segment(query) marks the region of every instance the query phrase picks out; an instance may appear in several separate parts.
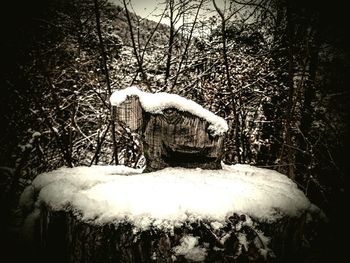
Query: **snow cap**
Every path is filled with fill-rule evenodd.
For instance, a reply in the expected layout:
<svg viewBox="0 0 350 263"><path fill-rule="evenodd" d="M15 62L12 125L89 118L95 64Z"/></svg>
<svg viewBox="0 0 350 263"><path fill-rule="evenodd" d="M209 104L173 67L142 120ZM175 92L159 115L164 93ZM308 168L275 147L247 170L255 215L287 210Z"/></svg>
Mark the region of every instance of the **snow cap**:
<svg viewBox="0 0 350 263"><path fill-rule="evenodd" d="M228 129L228 124L224 119L205 109L200 105L193 101L180 96L176 94L172 94L164 92L156 93L152 93L144 92L134 85L125 89L116 91L111 95L110 99L111 105L118 106L126 100L130 96L136 96L139 98L142 108L147 112L157 114L162 114L162 111L169 108L174 108L180 111L186 111L200 118L205 120L210 123L209 130L215 135L223 135Z"/></svg>
<svg viewBox="0 0 350 263"><path fill-rule="evenodd" d="M161 229L171 229L186 222L195 222L200 220L213 222L214 228L219 228L225 224L227 218L234 213L247 215L262 221L273 222L285 215L292 217L299 216L310 208L310 202L304 194L298 189L296 184L286 176L275 171L247 165L234 165L230 166L222 164L223 170L210 170L175 168L168 168L151 173L143 174L141 169L134 169L123 166L101 166L62 168L42 174L36 177L32 184L38 197L38 203L44 203L56 211L69 210L78 211L82 220L98 224L122 222L126 220L134 225L136 229L144 230L152 226ZM195 239L185 241L180 253L184 247L195 247ZM27 193L20 199L32 198Z"/></svg>

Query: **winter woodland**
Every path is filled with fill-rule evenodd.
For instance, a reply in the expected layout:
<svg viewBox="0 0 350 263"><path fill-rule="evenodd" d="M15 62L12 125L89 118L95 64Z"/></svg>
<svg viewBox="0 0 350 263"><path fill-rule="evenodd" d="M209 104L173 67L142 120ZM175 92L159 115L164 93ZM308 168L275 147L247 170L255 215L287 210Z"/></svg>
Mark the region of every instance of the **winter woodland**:
<svg viewBox="0 0 350 263"><path fill-rule="evenodd" d="M97 208L102 216L99 220L106 220L110 217L118 218L133 211L134 215L150 212L165 229L170 222L177 224L188 215L181 210L160 211L158 206L152 207L157 195L166 195L170 207L185 207L191 213L205 215L202 220L213 219L212 229L219 229L224 222L222 211L242 211L261 219L273 221L272 206L288 216L307 208L322 215L323 221L308 234L307 252L303 262L335 261L343 251L341 239L344 226L346 155L348 141L349 65L348 41L346 37L346 13L341 3L327 4L316 1L262 0L175 0L159 1L156 13L151 20L137 15L133 7L138 1L121 0L118 5L107 0L36 0L29 3L11 3L8 8L11 19L1 18L2 38L0 49L3 53L0 103L2 112L0 144L1 236L9 255L17 259L15 251L23 247L17 234L27 215L24 211L33 212L34 203L30 203L31 188L40 189L52 206L63 208L66 202L83 202L80 198L70 199L69 190L77 191L78 195L96 197L97 193L105 193L93 209L90 204L79 203L85 217L91 220ZM208 121L210 129L218 134L225 133L222 160L223 171L213 173L189 171L186 185L175 168L166 168L167 174L160 171L145 175L137 174L144 169L146 162L140 138L129 129L121 129L113 107L122 103L124 95L137 95L143 107L155 114L172 103ZM144 193L150 185L157 185L157 191L144 200L139 207L112 207L100 205L111 198L111 185L120 191L129 202L135 203L134 196L122 187L133 188L123 178L124 169L135 175L134 190ZM207 254L205 246L198 247L199 240L190 235L183 237L173 252L189 261L203 261ZM198 176L203 176L203 182L198 182L198 202L188 202L191 191L186 188ZM71 168L79 173L63 183L64 188L49 188L59 184L61 174L70 174ZM136 216L131 218L138 229L148 229L150 221L142 221ZM223 186L226 181L240 189L251 189L250 193L240 191L232 193ZM117 166L119 175L112 179L109 168ZM209 211L200 205L202 201L216 206ZM255 231L254 225L248 217L245 224ZM205 189L207 180L214 184L212 189ZM240 235L240 244L246 244L245 236ZM278 188L281 192L270 192L270 188ZM232 169L237 174L233 177L228 175ZM226 200L220 195L227 190ZM212 191L212 196L207 196L205 191ZM183 191L179 199L173 198ZM101 172L101 179L94 175Z"/></svg>

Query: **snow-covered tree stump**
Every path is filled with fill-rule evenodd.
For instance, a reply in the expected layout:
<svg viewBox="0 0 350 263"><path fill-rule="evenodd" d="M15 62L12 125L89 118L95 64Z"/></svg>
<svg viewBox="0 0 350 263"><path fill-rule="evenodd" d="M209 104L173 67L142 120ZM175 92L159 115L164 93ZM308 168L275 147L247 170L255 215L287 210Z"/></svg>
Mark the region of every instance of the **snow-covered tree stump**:
<svg viewBox="0 0 350 263"><path fill-rule="evenodd" d="M30 207L33 203L29 197L34 197L36 209L28 217L25 224L36 231L36 243L40 244L40 253L44 258L44 262L140 262L283 262L298 262L305 231L305 223L310 221L309 213L317 211L295 184L285 176L274 171L243 165L225 166L220 170L211 170L176 168L167 168L159 171L142 174L142 170L131 169L124 166L103 166L64 168L39 175L22 195L23 207Z"/></svg>
<svg viewBox="0 0 350 263"><path fill-rule="evenodd" d="M119 127L138 134L142 139L149 173L142 173L144 169L135 169L123 166L102 166L63 168L39 175L22 194L21 203L28 210L35 204L35 209L27 218L25 225L38 239L44 262L49 261L76 263L99 262L123 263L146 262L168 263L177 262L228 262L297 261L303 239L304 225L311 211L318 211L290 179L275 171L244 165L228 166L220 163L224 135L228 128L226 121L193 102L175 95L163 93L155 94L145 93L134 87L114 93L111 98L111 103L116 106Z"/></svg>
<svg viewBox="0 0 350 263"><path fill-rule="evenodd" d="M138 134L141 139L147 163L146 171L153 171L169 167L178 167L212 169L221 169L220 163L223 152L224 135L227 130L227 124L223 119L206 110L194 102L183 98L177 95L160 93L154 94L142 92L136 88L132 87L115 93L112 96L111 101L115 106L117 125L128 129L132 132Z"/></svg>

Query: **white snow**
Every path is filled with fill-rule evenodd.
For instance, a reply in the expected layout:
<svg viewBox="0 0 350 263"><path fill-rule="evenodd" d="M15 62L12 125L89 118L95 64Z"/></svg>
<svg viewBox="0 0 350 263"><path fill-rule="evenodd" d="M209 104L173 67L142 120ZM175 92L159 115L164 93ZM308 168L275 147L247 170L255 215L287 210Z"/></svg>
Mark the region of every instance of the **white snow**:
<svg viewBox="0 0 350 263"><path fill-rule="evenodd" d="M240 251L239 255L242 251L242 248L243 246L246 251L248 250L249 242L248 242L246 234L242 233L238 233L237 236L237 237L239 241L240 247L241 245L240 250Z"/></svg>
<svg viewBox="0 0 350 263"><path fill-rule="evenodd" d="M134 224L137 229L144 230L151 226L169 229L180 225L186 221L192 222L196 220L209 220L219 227L230 216L234 213L243 214L265 221L274 221L283 215L296 216L308 209L311 205L309 201L293 182L284 175L274 171L246 165L236 165L228 166L223 164L223 170L211 170L176 168L167 168L156 172L141 174L142 170L138 170L122 166L101 166L66 168L65 167L37 176L32 184L38 197L38 202L44 202L55 210L73 209L85 220L98 224L109 222L118 222L126 220ZM21 202L26 203L24 196ZM30 196L27 191L25 195Z"/></svg>
<svg viewBox="0 0 350 263"><path fill-rule="evenodd" d="M198 237L195 237L190 235L186 235L180 239L180 245L173 248L175 255L183 255L188 261L193 262L201 262L205 260L207 253L205 248L203 247L198 246Z"/></svg>
<svg viewBox="0 0 350 263"><path fill-rule="evenodd" d="M214 221L215 222L211 222L210 225L212 229L217 230L225 226L221 223L220 222Z"/></svg>
<svg viewBox="0 0 350 263"><path fill-rule="evenodd" d="M159 114L162 114L162 111L169 108L175 108L181 111L186 111L207 121L210 123L209 130L215 135L221 135L228 131L228 124L224 119L205 109L194 101L185 98L175 94L171 94L163 92L157 93L150 93L141 91L138 87L132 86L125 89L116 91L111 95L110 99L111 105L118 106L126 100L128 96L135 96L139 97L140 102L143 109L147 112Z"/></svg>

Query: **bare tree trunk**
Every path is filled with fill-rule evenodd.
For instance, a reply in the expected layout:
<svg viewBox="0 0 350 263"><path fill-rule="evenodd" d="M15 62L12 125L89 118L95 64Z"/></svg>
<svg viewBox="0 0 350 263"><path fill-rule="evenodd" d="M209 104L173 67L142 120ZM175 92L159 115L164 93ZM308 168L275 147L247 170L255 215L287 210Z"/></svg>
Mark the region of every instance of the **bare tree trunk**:
<svg viewBox="0 0 350 263"><path fill-rule="evenodd" d="M314 15L308 24L304 25L304 34L305 36L302 42L301 53L304 59L303 70L303 78L300 83L300 97L301 95L300 123L296 140L297 145L300 150L296 154L296 163L304 165L298 165L298 170L296 176L296 180L303 183L312 176L315 162L314 157L315 153L313 147L315 146L310 137L310 132L312 125L312 121L314 109L312 103L315 98L315 88L316 74L318 65L320 45L318 22L318 18Z"/></svg>
<svg viewBox="0 0 350 263"><path fill-rule="evenodd" d="M160 25L163 18L165 14L166 10L166 8L164 8L164 9L159 20L149 36L144 47L143 48L143 49L140 60L141 60L142 65L143 63L144 58L146 51L146 50L148 46L149 45L152 38L157 31L159 26Z"/></svg>
<svg viewBox="0 0 350 263"><path fill-rule="evenodd" d="M90 167L95 161L95 165L97 165L99 160L99 156L102 146L103 143L112 123L112 119L111 121L110 119L107 127L102 136L100 137L98 133L98 136L96 150L94 155L91 161L90 162Z"/></svg>
<svg viewBox="0 0 350 263"><path fill-rule="evenodd" d="M223 47L222 51L224 62L227 84L229 91L232 92L232 106L234 117L235 132L234 137L237 159L240 164L242 160L240 152L240 138L239 140L240 132L240 127L239 116L236 105L236 98L235 100L236 95L233 91L230 74L230 69L227 49L226 20L226 19L224 14L217 5L215 1L216 0L213 0L213 4L215 8L221 19L221 23L222 43Z"/></svg>
<svg viewBox="0 0 350 263"><path fill-rule="evenodd" d="M198 6L196 14L192 24L189 36L186 43L185 49L181 58L175 78L172 85L171 91L173 90L177 83L178 78L180 74L182 65L186 59L189 47L191 43L193 32L194 29L198 18L199 12L201 8L204 1L205 0L201 0Z"/></svg>
<svg viewBox="0 0 350 263"><path fill-rule="evenodd" d="M98 34L100 50L102 58L102 61L104 69L108 94L110 97L112 93L110 81L109 72L107 64L107 57L104 46L103 39L101 31L100 14L99 6L98 4L98 0L94 0L95 13L96 21L97 34ZM117 145L115 133L115 123L114 116L111 116L111 132L113 144L113 157L116 165L117 163L118 165L117 147L118 149ZM111 106L110 105L110 109L113 114L113 110Z"/></svg>
<svg viewBox="0 0 350 263"><path fill-rule="evenodd" d="M292 132L291 130L293 125L294 101L295 90L294 87L294 68L295 64L294 59L294 27L293 16L290 4L287 3L286 10L286 37L286 44L288 52L287 54L288 58L288 77L286 83L289 90L288 93L288 98L286 106L286 113L284 118L283 131L283 140L280 153L278 158L281 165L279 171L283 173L286 173L289 178L294 178L294 152L292 140Z"/></svg>
<svg viewBox="0 0 350 263"><path fill-rule="evenodd" d="M123 0L123 4L125 9L126 15L127 20L130 32L130 35L134 53L135 57L137 61L138 67L138 72L140 72L142 77L142 78L147 86L149 86L148 82L147 81L147 77L144 71L143 66L143 56L140 56L136 43L133 30L133 27L129 11L127 5L126 0ZM133 82L135 81L137 74L136 74L134 80L133 78Z"/></svg>
<svg viewBox="0 0 350 263"><path fill-rule="evenodd" d="M169 3L169 13L170 25L169 40L168 44L167 57L165 75L165 81L167 87L168 80L170 76L171 63L172 57L173 47L175 39L175 34L174 15L174 0L170 0Z"/></svg>

